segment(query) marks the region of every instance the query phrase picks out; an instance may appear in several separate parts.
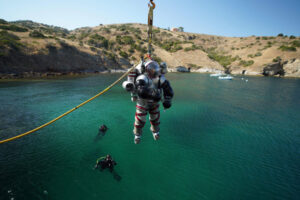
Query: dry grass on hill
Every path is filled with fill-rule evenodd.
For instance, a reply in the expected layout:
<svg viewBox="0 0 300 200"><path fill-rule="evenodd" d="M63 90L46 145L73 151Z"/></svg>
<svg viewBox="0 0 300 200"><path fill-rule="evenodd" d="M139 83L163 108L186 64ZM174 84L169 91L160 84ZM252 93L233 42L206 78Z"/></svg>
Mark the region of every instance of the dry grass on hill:
<svg viewBox="0 0 300 200"><path fill-rule="evenodd" d="M254 74L261 73L264 67L276 58L280 58L284 60L300 59L300 38L283 36L271 37L260 36L244 37L225 37L192 33L178 32L174 32L154 27L153 50L154 57L159 61L165 61L171 67L183 66L190 67L195 70L202 69L228 70L234 73L240 73L244 70ZM57 27L51 27L46 25L24 22L14 23L14 24L21 27L26 27L29 31L22 32L18 32L10 30L6 30L9 34L13 34L19 38L17 42L22 44L16 49L24 54L28 55L45 54L49 53L49 46L56 49L66 48L66 45L76 49L78 51L95 57L95 62L99 62L98 65L107 68L119 66L125 68L129 67L129 62L138 62L141 55L147 53L147 26L143 24L118 24L79 28L72 31L68 31ZM7 49L15 49L11 46L2 44L2 51L0 48L0 55L9 57ZM89 69L89 66L82 66L82 69ZM34 31L36 36L32 36Z"/></svg>

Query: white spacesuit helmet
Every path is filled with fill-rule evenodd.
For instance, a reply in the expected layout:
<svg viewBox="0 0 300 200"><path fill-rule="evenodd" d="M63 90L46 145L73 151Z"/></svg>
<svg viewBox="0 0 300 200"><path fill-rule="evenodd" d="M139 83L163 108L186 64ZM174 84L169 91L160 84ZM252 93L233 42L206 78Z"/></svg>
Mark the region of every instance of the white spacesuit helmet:
<svg viewBox="0 0 300 200"><path fill-rule="evenodd" d="M150 60L146 62L145 65L145 71L150 78L155 78L159 76L160 71L160 67L158 63L152 60Z"/></svg>

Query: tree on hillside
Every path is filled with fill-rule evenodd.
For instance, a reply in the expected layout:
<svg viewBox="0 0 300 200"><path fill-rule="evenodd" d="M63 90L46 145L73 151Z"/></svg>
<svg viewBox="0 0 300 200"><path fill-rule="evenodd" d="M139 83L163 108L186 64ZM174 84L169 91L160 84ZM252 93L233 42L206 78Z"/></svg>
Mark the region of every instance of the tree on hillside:
<svg viewBox="0 0 300 200"><path fill-rule="evenodd" d="M180 32L184 32L184 28L183 27L179 27L178 29Z"/></svg>
<svg viewBox="0 0 300 200"><path fill-rule="evenodd" d="M283 37L284 36L283 33L279 33L278 36L279 37Z"/></svg>

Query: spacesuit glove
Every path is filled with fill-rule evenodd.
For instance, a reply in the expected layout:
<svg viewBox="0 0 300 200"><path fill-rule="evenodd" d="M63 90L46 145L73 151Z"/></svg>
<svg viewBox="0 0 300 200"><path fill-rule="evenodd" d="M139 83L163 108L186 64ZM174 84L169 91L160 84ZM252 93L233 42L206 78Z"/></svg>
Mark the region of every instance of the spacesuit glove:
<svg viewBox="0 0 300 200"><path fill-rule="evenodd" d="M132 96L131 99L132 102L136 102L137 100L137 96Z"/></svg>
<svg viewBox="0 0 300 200"><path fill-rule="evenodd" d="M164 110L165 109L169 109L171 106L171 101L169 100L165 100L163 103Z"/></svg>

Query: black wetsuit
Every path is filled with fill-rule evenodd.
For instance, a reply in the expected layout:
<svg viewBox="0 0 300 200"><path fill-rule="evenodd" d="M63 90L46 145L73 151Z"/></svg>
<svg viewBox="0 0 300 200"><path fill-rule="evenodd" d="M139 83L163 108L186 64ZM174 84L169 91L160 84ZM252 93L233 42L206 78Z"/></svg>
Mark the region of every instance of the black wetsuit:
<svg viewBox="0 0 300 200"><path fill-rule="evenodd" d="M102 170L106 168L109 168L112 173L114 166L114 165L118 164L114 161L115 160L109 159L105 158L107 159L102 160L97 163L97 167L100 167L100 165Z"/></svg>
<svg viewBox="0 0 300 200"><path fill-rule="evenodd" d="M106 125L102 125L99 130L100 131L103 133L104 133L108 130L107 129Z"/></svg>

